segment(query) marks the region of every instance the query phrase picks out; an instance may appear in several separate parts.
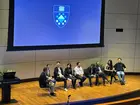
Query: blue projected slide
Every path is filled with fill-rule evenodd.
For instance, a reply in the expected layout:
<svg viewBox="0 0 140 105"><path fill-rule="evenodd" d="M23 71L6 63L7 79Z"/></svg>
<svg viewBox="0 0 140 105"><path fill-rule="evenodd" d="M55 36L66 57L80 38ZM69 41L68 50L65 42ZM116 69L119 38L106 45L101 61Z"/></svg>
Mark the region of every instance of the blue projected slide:
<svg viewBox="0 0 140 105"><path fill-rule="evenodd" d="M101 14L102 0L14 0L14 31L13 42L13 46L42 46L59 45L63 45L94 44L100 44L101 18Z"/></svg>

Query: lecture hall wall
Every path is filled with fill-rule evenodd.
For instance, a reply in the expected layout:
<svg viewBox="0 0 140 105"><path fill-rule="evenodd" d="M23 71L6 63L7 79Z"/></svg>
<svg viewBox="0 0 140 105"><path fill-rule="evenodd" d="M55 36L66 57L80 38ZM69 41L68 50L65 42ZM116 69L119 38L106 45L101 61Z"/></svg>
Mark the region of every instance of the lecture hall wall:
<svg viewBox="0 0 140 105"><path fill-rule="evenodd" d="M9 4L9 0L0 0L0 68L1 70L5 68L9 69L13 69L17 71L17 76L22 79L33 78L38 77L44 66L44 65L48 63L52 65L50 66L51 70L51 73L53 73L53 69L57 60L61 61L62 66L65 67L68 62L71 62L74 67L77 61L80 61L84 69L88 66L93 62L100 61L105 64L108 59L112 59L115 64L117 57L121 57L126 65L127 67L127 72L140 72L140 0L106 0L105 17L105 33L104 31L105 36L104 37L105 47L101 48L91 48L73 49L51 50L29 51L6 52L7 45L8 29L8 20ZM124 30L125 31L121 32L116 33L116 28L123 28Z"/></svg>

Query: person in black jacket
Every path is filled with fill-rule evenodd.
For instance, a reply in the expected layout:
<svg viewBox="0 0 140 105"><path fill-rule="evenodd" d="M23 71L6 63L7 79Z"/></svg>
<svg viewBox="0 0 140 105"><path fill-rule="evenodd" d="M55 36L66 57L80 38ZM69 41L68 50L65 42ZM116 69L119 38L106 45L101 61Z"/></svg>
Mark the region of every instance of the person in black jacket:
<svg viewBox="0 0 140 105"><path fill-rule="evenodd" d="M64 90L67 91L67 80L64 75L64 73L62 67L60 67L60 62L58 61L56 65L57 65L54 69L54 77L56 81L64 81Z"/></svg>
<svg viewBox="0 0 140 105"><path fill-rule="evenodd" d="M73 72L72 67L70 63L68 63L66 68L65 69L65 74L64 72L65 77L69 80L69 79L72 80L72 85L75 90L76 88L76 79L73 75Z"/></svg>
<svg viewBox="0 0 140 105"><path fill-rule="evenodd" d="M45 88L45 87L49 87L50 89L50 95L55 96L56 94L54 92L55 85L56 81L50 76L50 71L49 66L47 63L46 67L43 68L43 72L41 74L39 78L40 87Z"/></svg>
<svg viewBox="0 0 140 105"><path fill-rule="evenodd" d="M105 87L105 81L106 79L108 83L109 81L106 77L105 73L103 72L103 68L99 65L99 61L97 62L96 63L96 70L95 68L96 76L96 83L94 84L99 85L99 78L100 76L103 80L103 84Z"/></svg>
<svg viewBox="0 0 140 105"><path fill-rule="evenodd" d="M92 78L95 77L96 77L95 71L96 67L95 69L95 64L91 64L90 67L89 67L86 69L84 71L85 76L89 79L89 84L92 88Z"/></svg>

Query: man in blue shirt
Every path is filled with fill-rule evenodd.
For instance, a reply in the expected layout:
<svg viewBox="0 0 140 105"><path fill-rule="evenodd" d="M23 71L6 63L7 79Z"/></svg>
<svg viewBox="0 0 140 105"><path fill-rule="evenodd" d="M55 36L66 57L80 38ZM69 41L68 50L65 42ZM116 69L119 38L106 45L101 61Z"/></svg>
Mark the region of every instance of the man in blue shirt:
<svg viewBox="0 0 140 105"><path fill-rule="evenodd" d="M124 63L122 63L122 59L120 58L117 59L118 61L119 62L114 65L115 72L116 71L120 81L121 85L125 85L125 80L124 79L125 75L124 71L126 71L126 67Z"/></svg>

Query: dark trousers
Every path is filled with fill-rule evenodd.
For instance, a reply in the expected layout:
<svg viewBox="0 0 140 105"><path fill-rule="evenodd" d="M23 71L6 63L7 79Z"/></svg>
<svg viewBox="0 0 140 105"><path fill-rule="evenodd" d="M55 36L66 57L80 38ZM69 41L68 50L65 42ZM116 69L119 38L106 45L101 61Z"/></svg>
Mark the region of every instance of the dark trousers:
<svg viewBox="0 0 140 105"><path fill-rule="evenodd" d="M80 83L79 81L80 86L83 86L83 82L87 79L86 78L85 76L78 75L74 76L78 79L80 79Z"/></svg>
<svg viewBox="0 0 140 105"><path fill-rule="evenodd" d="M94 75L87 75L87 77L89 80L89 85L92 86L92 77L93 79Z"/></svg>
<svg viewBox="0 0 140 105"><path fill-rule="evenodd" d="M57 76L56 81L60 82L58 81L64 81L64 88L67 88L67 79L64 77L58 77Z"/></svg>
<svg viewBox="0 0 140 105"><path fill-rule="evenodd" d="M56 85L56 80L49 80L48 84L49 82L50 92L50 93L54 93L55 83Z"/></svg>
<svg viewBox="0 0 140 105"><path fill-rule="evenodd" d="M110 74L111 78L110 83L112 84L113 77L116 81L118 79L115 77L116 73L114 70L112 73L111 71L111 76Z"/></svg>
<svg viewBox="0 0 140 105"><path fill-rule="evenodd" d="M73 88L76 88L76 78L73 76L69 76L65 78L69 79L68 78L72 80L72 84Z"/></svg>
<svg viewBox="0 0 140 105"><path fill-rule="evenodd" d="M97 74L96 75L96 80L95 85L98 85L99 83L99 78L100 76L103 80L103 84L105 85L105 80L107 80L109 82L107 78L106 79L106 75L102 72Z"/></svg>
<svg viewBox="0 0 140 105"><path fill-rule="evenodd" d="M110 76L110 84L112 84L113 77L116 81L118 79L115 77L116 73L115 71L105 71L105 74L109 76Z"/></svg>

